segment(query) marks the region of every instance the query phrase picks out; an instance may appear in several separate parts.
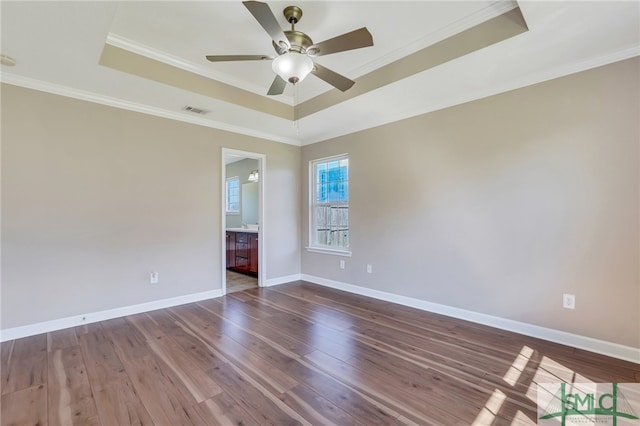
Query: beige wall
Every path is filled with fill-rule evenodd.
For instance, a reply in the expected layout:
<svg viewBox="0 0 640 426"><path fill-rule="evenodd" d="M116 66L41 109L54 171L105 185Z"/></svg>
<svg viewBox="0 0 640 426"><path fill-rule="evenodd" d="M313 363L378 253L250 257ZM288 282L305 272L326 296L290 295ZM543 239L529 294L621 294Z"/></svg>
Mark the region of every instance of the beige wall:
<svg viewBox="0 0 640 426"><path fill-rule="evenodd" d="M303 251L302 270L305 274L370 288L640 348L639 209L639 62L637 58L302 148L303 180L307 182L308 160L346 152L350 154L350 205L352 258L347 258L346 270L339 270L339 257ZM308 244L307 214L308 187L303 185L303 245ZM576 294L576 310L561 308L562 293ZM366 274L366 263L373 264L373 274Z"/></svg>
<svg viewBox="0 0 640 426"><path fill-rule="evenodd" d="M300 148L11 86L2 85L2 329L221 288L221 151L223 147L266 154L267 161L265 238L267 279L300 273ZM150 270L159 271L160 284L149 285Z"/></svg>
<svg viewBox="0 0 640 426"><path fill-rule="evenodd" d="M268 279L303 273L637 347L640 347L639 220L639 62L638 58L302 148L295 147L10 86L2 85L2 329L221 288L221 147L264 153L267 157L265 241ZM338 257L299 251L307 242L307 164L310 159L348 152L351 157L351 239L353 255L341 271ZM577 294L576 311L560 308L562 292ZM150 270L159 270L161 283L152 287L148 282ZM366 274L365 264L373 264L373 274Z"/></svg>

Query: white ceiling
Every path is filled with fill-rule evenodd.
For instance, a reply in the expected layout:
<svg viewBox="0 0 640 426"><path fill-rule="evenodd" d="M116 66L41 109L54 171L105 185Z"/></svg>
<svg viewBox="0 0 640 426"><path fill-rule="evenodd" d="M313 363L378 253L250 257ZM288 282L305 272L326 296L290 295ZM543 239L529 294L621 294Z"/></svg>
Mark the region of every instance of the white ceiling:
<svg viewBox="0 0 640 426"><path fill-rule="evenodd" d="M341 1L293 2L304 10L304 16L296 28L308 34L317 42L365 26L373 33L375 46L318 58L317 62L353 79L519 6L529 28L527 32L314 113L296 122L101 66L99 62L105 42L264 96L274 77L270 62L210 63L203 58L208 54L274 54L270 38L239 1L152 1L130 2L57 1L39 2L3 0L1 4L1 52L16 59L16 67L2 67L2 81L23 86L288 143L304 145L513 89L635 56L640 55L640 2L578 1L563 2L519 1L406 1ZM290 86L274 100L291 105L310 99L333 88L312 75L294 89ZM283 28L288 28L281 10L292 2L268 2ZM181 110L186 104L212 111L204 117Z"/></svg>

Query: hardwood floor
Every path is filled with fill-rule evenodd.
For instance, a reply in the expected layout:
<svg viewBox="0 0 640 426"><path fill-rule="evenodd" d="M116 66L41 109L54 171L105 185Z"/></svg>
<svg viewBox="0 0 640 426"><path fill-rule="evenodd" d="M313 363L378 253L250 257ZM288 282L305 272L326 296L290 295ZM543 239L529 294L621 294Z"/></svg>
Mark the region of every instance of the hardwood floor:
<svg viewBox="0 0 640 426"><path fill-rule="evenodd" d="M27 424L138 425L202 425L225 424L252 425L330 424L347 425L394 424L491 425L536 425L535 383L564 381L640 382L639 365L527 337L302 282L263 289L253 289L210 300L6 342L1 345L1 425Z"/></svg>

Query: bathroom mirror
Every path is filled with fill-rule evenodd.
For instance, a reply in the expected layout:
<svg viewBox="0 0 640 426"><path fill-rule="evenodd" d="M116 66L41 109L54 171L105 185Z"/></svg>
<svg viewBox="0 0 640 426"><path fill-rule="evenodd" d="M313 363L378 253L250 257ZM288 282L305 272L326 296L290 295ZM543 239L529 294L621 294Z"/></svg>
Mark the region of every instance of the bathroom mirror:
<svg viewBox="0 0 640 426"><path fill-rule="evenodd" d="M246 183L242 184L241 199L242 222L246 224L258 224L258 207L259 201L258 182L253 182L251 183Z"/></svg>

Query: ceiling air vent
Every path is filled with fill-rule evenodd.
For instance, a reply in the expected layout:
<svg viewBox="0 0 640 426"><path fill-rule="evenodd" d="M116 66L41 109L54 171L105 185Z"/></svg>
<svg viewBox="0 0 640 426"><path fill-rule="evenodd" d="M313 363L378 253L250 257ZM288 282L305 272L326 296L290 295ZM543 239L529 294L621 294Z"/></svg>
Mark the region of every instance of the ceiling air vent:
<svg viewBox="0 0 640 426"><path fill-rule="evenodd" d="M183 110L197 114L204 115L209 113L211 111L203 109L190 106L186 106L182 108L184 109Z"/></svg>

